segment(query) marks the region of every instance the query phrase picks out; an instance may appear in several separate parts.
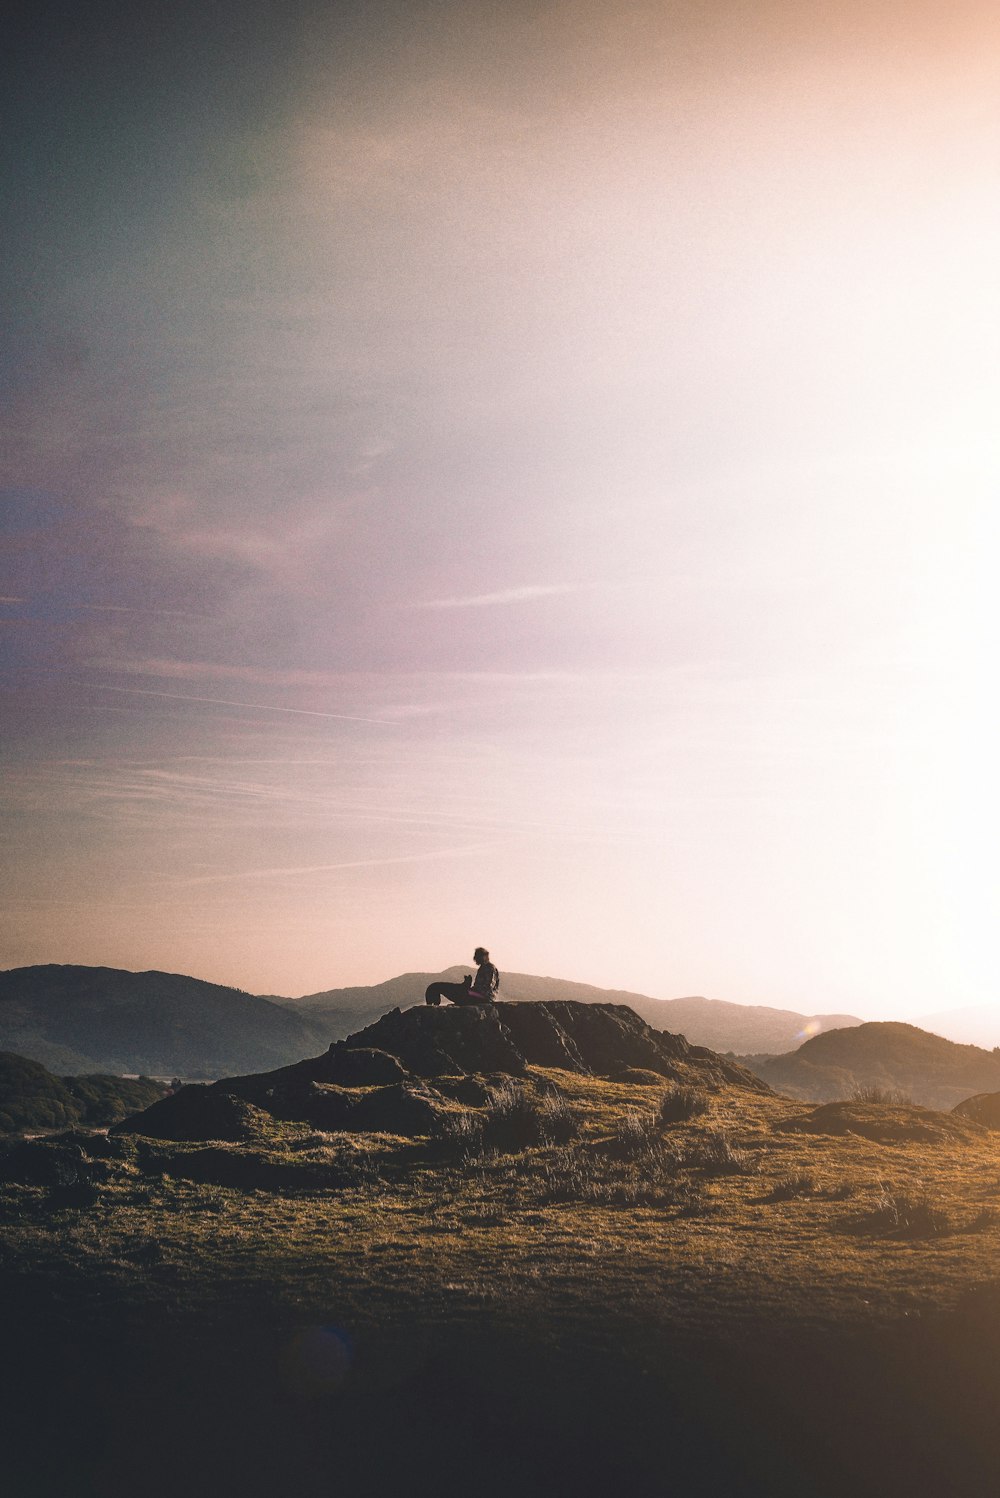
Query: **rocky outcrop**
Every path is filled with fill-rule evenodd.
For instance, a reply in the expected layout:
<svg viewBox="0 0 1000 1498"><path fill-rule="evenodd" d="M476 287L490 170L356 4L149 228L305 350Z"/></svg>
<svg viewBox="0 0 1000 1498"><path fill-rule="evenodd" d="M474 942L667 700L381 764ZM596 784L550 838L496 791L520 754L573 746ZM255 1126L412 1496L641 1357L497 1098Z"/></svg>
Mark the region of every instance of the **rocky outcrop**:
<svg viewBox="0 0 1000 1498"><path fill-rule="evenodd" d="M333 1055L341 1048L376 1047L392 1053L415 1075L428 1077L497 1071L520 1076L528 1065L559 1068L573 1072L604 1077L625 1068L645 1069L671 1079L678 1076L678 1063L696 1071L706 1081L727 1081L765 1092L772 1090L743 1067L701 1047L692 1047L684 1037L656 1031L625 1005L561 1001L509 1003L450 1009L416 1008L392 1011L356 1035L330 1048Z"/></svg>
<svg viewBox="0 0 1000 1498"><path fill-rule="evenodd" d="M210 1140L238 1143L254 1142L262 1137L271 1118L267 1112L220 1086L192 1084L153 1104L143 1112L121 1121L110 1132L114 1134L140 1133L149 1137L180 1142Z"/></svg>
<svg viewBox="0 0 1000 1498"><path fill-rule="evenodd" d="M912 1141L927 1143L954 1143L957 1139L966 1141L980 1133L975 1123L956 1118L954 1113L943 1113L910 1104L888 1104L847 1101L826 1104L787 1122L784 1126L789 1131L838 1136L852 1134L875 1142L888 1144Z"/></svg>
<svg viewBox="0 0 1000 1498"><path fill-rule="evenodd" d="M1000 1092L978 1093L966 1099L956 1105L952 1111L958 1116L969 1119L991 1130L1000 1130Z"/></svg>
<svg viewBox="0 0 1000 1498"><path fill-rule="evenodd" d="M117 1126L117 1131L179 1141L202 1139L237 1141L258 1138L267 1117L304 1122L320 1130L428 1134L440 1115L459 1102L474 1106L485 1100L485 1078L521 1077L533 1066L622 1080L668 1078L709 1085L731 1083L766 1093L770 1088L743 1068L681 1038L655 1031L626 1006L560 1001L440 1008L423 1006L393 1011L356 1035L332 1045L323 1055L266 1073L224 1079L208 1087L188 1087Z"/></svg>

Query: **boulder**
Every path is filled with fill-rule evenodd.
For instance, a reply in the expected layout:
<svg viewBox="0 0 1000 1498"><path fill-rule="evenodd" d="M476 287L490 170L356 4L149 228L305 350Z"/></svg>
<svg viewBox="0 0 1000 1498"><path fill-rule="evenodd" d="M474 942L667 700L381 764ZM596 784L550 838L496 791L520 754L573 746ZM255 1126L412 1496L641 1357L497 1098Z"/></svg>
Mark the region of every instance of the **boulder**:
<svg viewBox="0 0 1000 1498"><path fill-rule="evenodd" d="M973 1121L990 1130L1000 1130L1000 1092L976 1094L957 1104L952 1111L956 1115Z"/></svg>
<svg viewBox="0 0 1000 1498"><path fill-rule="evenodd" d="M967 1140L981 1133L976 1124L949 1113L941 1113L910 1104L887 1104L845 1101L824 1104L805 1114L789 1120L783 1127L791 1131L838 1136L853 1134L880 1143L896 1143L914 1141L929 1143L953 1142L957 1139Z"/></svg>
<svg viewBox="0 0 1000 1498"><path fill-rule="evenodd" d="M179 1141L217 1140L227 1142L252 1142L260 1139L270 1121L265 1111L223 1089L217 1084L210 1086L192 1084L153 1104L142 1112L125 1119L113 1126L109 1133L113 1135L132 1133L148 1137Z"/></svg>

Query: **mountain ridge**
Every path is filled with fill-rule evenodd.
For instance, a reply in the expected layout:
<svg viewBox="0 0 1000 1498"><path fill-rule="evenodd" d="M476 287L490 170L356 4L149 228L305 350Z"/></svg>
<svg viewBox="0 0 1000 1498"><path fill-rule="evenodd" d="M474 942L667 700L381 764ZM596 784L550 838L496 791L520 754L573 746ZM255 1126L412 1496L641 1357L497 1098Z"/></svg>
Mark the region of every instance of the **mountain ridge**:
<svg viewBox="0 0 1000 1498"><path fill-rule="evenodd" d="M48 964L0 972L0 1046L63 1073L108 1073L208 1077L232 1070L249 1070L299 1059L324 1040L307 1018L241 990L159 970L136 973L123 969L65 964Z"/></svg>
<svg viewBox="0 0 1000 1498"><path fill-rule="evenodd" d="M861 1018L846 1014L804 1014L772 1006L748 1005L696 996L664 1000L626 990L606 989L570 980L504 971L501 976L500 999L515 1001L570 1001L626 1004L655 1028L685 1035L692 1044L703 1045L717 1051L777 1053L789 1048L814 1024L824 1030L861 1025ZM293 999L273 998L285 1006L303 1006L310 1014L335 1021L343 1033L329 1038L344 1038L358 1017L375 1017L389 1008L419 1001L427 984L435 980L458 981L472 969L467 965L455 965L439 973L406 973L377 985L326 990Z"/></svg>
<svg viewBox="0 0 1000 1498"><path fill-rule="evenodd" d="M792 1053L770 1058L743 1057L743 1063L777 1090L806 1101L825 1102L849 1098L857 1088L899 1092L926 1107L950 1110L975 1094L1000 1092L1000 1055L972 1045L962 1045L908 1023L883 1020L814 1036Z"/></svg>

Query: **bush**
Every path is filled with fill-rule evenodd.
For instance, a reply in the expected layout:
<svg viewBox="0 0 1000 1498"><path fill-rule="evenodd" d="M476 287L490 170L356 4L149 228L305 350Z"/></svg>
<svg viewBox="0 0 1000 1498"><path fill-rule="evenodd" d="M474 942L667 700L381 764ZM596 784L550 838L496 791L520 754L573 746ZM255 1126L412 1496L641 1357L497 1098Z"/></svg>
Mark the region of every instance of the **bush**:
<svg viewBox="0 0 1000 1498"><path fill-rule="evenodd" d="M524 1088L512 1082L506 1082L490 1090L482 1114L482 1135L484 1148L502 1153L514 1153L542 1143L544 1136L542 1107Z"/></svg>
<svg viewBox="0 0 1000 1498"><path fill-rule="evenodd" d="M684 1152L683 1163L687 1168L701 1170L705 1175L712 1176L750 1173L755 1167L755 1163L747 1151L734 1148L726 1135L714 1132L708 1132Z"/></svg>
<svg viewBox="0 0 1000 1498"><path fill-rule="evenodd" d="M934 1203L926 1193L916 1196L894 1191L881 1183L872 1209L855 1220L852 1225L857 1231L879 1236L889 1236L911 1239L920 1239L943 1236L955 1232L955 1225L947 1211Z"/></svg>
<svg viewBox="0 0 1000 1498"><path fill-rule="evenodd" d="M777 1202L786 1201L801 1197L814 1195L816 1188L816 1179L810 1172L799 1172L778 1181L764 1199L768 1202Z"/></svg>
<svg viewBox="0 0 1000 1498"><path fill-rule="evenodd" d="M657 1117L653 1115L645 1115L634 1109L628 1109L619 1120L617 1126L606 1147L606 1152L614 1158L626 1160L633 1160L664 1151L665 1147Z"/></svg>
<svg viewBox="0 0 1000 1498"><path fill-rule="evenodd" d="M545 1140L554 1144L564 1144L578 1137L581 1132L581 1121L579 1115L561 1094L553 1093L543 1098L540 1106L542 1133Z"/></svg>
<svg viewBox="0 0 1000 1498"><path fill-rule="evenodd" d="M699 1186L679 1174L677 1156L665 1150L642 1161L616 1159L592 1148L576 1145L561 1150L542 1165L537 1197L541 1204L566 1203L628 1208L673 1206L686 1214L701 1210L703 1199Z"/></svg>
<svg viewBox="0 0 1000 1498"><path fill-rule="evenodd" d="M461 1154L477 1155L482 1152L484 1131L482 1118L475 1112L467 1110L460 1112L442 1114L438 1121L433 1136L436 1141L444 1150L446 1154L457 1152Z"/></svg>
<svg viewBox="0 0 1000 1498"><path fill-rule="evenodd" d="M664 1092L659 1101L656 1112L656 1121L661 1128L675 1123L689 1120L707 1113L709 1102L703 1092L691 1086L681 1085L673 1085Z"/></svg>
<svg viewBox="0 0 1000 1498"><path fill-rule="evenodd" d="M873 1084L857 1084L851 1089L850 1100L855 1102L880 1105L912 1105L912 1099L898 1088L883 1087Z"/></svg>

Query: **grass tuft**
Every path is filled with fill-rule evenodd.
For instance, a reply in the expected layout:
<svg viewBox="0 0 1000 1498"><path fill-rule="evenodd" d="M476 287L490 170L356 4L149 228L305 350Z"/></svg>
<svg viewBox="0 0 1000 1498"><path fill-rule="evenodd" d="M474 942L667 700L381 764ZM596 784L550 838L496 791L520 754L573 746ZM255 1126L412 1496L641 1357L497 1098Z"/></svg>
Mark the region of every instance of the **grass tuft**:
<svg viewBox="0 0 1000 1498"><path fill-rule="evenodd" d="M734 1147L726 1134L714 1131L707 1131L685 1150L682 1159L686 1168L700 1170L705 1176L716 1176L752 1173L757 1167L756 1161L748 1151Z"/></svg>
<svg viewBox="0 0 1000 1498"><path fill-rule="evenodd" d="M945 1236L956 1232L956 1226L950 1214L942 1207L934 1202L927 1193L916 1195L895 1191L883 1183L879 1183L878 1191L871 1209L854 1220L851 1225L855 1231L869 1235L911 1239L925 1239Z"/></svg>
<svg viewBox="0 0 1000 1498"><path fill-rule="evenodd" d="M692 1086L674 1085L664 1091L657 1106L656 1121L661 1128L676 1123L688 1121L705 1114L709 1108L709 1101L703 1092Z"/></svg>
<svg viewBox="0 0 1000 1498"><path fill-rule="evenodd" d="M872 1084L857 1084L851 1089L850 1100L856 1102L868 1104L900 1106L912 1106L912 1099L900 1089Z"/></svg>
<svg viewBox="0 0 1000 1498"><path fill-rule="evenodd" d="M801 1171L780 1179L763 1199L766 1202L776 1203L814 1195L817 1190L816 1177L810 1172Z"/></svg>

